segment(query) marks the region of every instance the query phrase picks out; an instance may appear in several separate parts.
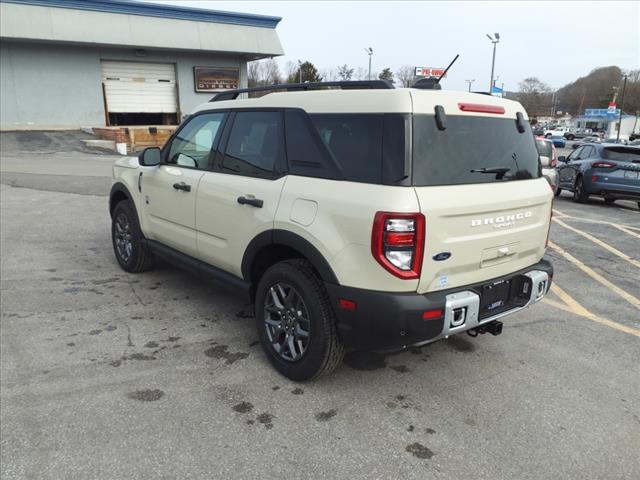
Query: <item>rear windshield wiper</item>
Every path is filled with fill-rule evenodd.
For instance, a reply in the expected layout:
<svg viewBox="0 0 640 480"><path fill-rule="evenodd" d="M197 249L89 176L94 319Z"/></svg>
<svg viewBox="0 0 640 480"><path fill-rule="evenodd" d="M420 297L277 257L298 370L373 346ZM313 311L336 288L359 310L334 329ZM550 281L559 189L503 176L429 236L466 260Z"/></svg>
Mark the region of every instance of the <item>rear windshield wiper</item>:
<svg viewBox="0 0 640 480"><path fill-rule="evenodd" d="M473 173L483 173L496 174L496 179L501 180L508 171L512 170L507 167L489 167L491 168L481 167L483 168L469 170Z"/></svg>

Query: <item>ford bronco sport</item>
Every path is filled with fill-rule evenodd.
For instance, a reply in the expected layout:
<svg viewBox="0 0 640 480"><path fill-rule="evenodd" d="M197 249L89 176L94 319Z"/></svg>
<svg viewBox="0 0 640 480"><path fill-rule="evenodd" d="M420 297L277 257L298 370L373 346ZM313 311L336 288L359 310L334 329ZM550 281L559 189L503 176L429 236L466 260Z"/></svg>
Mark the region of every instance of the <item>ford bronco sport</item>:
<svg viewBox="0 0 640 480"><path fill-rule="evenodd" d="M147 270L158 255L241 291L253 302L258 334L267 357L280 373L298 382L331 372L340 363L346 349L392 350L421 345L462 332L499 334L503 326L499 319L539 301L549 290L554 269L543 257L548 237L553 194L542 174L538 154L525 111L519 103L480 94L435 90L399 89L377 82L340 82L338 90L312 84L291 85L258 98L236 98L250 89L222 92L187 118L163 148L147 148L138 157L116 160L110 200L113 246L118 263L127 273Z"/></svg>

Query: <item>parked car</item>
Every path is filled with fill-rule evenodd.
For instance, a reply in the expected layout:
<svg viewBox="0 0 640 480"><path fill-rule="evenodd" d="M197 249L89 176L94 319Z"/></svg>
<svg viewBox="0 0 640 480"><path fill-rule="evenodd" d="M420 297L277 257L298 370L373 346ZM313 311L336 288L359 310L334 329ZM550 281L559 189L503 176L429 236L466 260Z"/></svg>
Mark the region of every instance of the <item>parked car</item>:
<svg viewBox="0 0 640 480"><path fill-rule="evenodd" d="M621 138L612 137L601 140L602 143L615 144L626 145L628 144L628 140L624 138Z"/></svg>
<svg viewBox="0 0 640 480"><path fill-rule="evenodd" d="M566 142L564 137L563 136L553 135L554 136L546 137L553 143L554 147L561 148L565 148L566 146Z"/></svg>
<svg viewBox="0 0 640 480"><path fill-rule="evenodd" d="M600 137L598 136L589 136L580 141L574 143L572 146L573 149L576 149L587 144L601 143L602 141Z"/></svg>
<svg viewBox="0 0 640 480"><path fill-rule="evenodd" d="M563 137L565 133L569 131L567 128L561 127L554 127L556 128L546 129L544 132L544 136L547 138L551 138L549 137L556 136Z"/></svg>
<svg viewBox="0 0 640 480"><path fill-rule="evenodd" d="M569 129L563 135L567 140L582 139L594 135L593 129L579 129L575 130Z"/></svg>
<svg viewBox="0 0 640 480"><path fill-rule="evenodd" d="M533 127L533 134L536 136L544 136L545 128L542 126L537 125Z"/></svg>
<svg viewBox="0 0 640 480"><path fill-rule="evenodd" d="M640 209L640 147L628 146L623 146L615 144L594 144L583 146L575 150L567 157L562 156L558 157L559 191L564 190L573 191L573 201L585 203L591 195L603 196L605 203L611 203L618 199L636 200Z"/></svg>
<svg viewBox="0 0 640 480"><path fill-rule="evenodd" d="M266 357L278 372L297 382L329 373L340 364L346 349L387 350L426 344L461 332L501 334L503 318L539 301L549 292L554 268L544 257L554 196L541 175L538 154L524 108L518 102L472 93L434 90L394 89L387 81L339 83L343 90L314 89L310 84L281 86L305 91L269 93L259 98L237 98L256 89L227 90L218 94L187 118L162 148L146 148L138 158L125 158L115 161L110 203L112 245L117 263L127 272L141 272L151 267L155 257L165 257L223 286L233 287L253 304L257 333Z"/></svg>
<svg viewBox="0 0 640 480"><path fill-rule="evenodd" d="M540 159L543 175L549 183L555 196L558 189L558 173L556 169L557 163L557 159L556 150L551 140L540 137L536 137L536 145Z"/></svg>

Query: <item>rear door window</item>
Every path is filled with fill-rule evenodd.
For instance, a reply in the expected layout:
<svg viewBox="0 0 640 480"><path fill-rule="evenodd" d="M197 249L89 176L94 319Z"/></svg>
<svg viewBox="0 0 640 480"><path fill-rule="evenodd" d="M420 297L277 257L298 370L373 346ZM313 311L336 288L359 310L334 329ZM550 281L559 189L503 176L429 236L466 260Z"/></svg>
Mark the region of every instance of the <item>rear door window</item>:
<svg viewBox="0 0 640 480"><path fill-rule="evenodd" d="M523 134L518 131L515 119L508 119L476 116L446 115L447 128L443 131L438 129L433 115L414 115L413 126L413 184L419 186L427 186L486 183L532 179L541 177L541 170L534 137L529 124L525 122L525 128Z"/></svg>
<svg viewBox="0 0 640 480"><path fill-rule="evenodd" d="M266 178L273 178L275 165L281 165L284 157L284 134L282 112L276 111L238 111L235 116L222 165L223 172Z"/></svg>

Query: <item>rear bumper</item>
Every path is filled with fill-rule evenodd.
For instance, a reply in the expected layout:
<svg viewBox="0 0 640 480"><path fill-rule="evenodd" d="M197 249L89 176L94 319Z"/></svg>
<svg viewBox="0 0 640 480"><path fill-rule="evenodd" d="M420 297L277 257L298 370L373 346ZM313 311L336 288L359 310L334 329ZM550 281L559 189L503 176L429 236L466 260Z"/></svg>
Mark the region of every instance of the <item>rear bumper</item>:
<svg viewBox="0 0 640 480"><path fill-rule="evenodd" d="M331 284L326 285L337 319L339 333L347 348L367 350L395 350L427 343L486 324L518 311L540 300L549 290L553 275L553 266L548 260L542 260L536 264L517 272L480 283L426 294L410 293L393 293L365 290ZM489 284L510 280L524 291L507 304L489 312L480 309L483 287ZM439 318L426 320L422 317L424 312L439 309L445 313ZM339 299L351 300L356 305L354 310L339 308Z"/></svg>
<svg viewBox="0 0 640 480"><path fill-rule="evenodd" d="M615 178L607 177L605 174L599 173L597 174L588 175L585 184L586 191L591 194L611 197L621 199L640 200L640 182L636 185L615 182Z"/></svg>

